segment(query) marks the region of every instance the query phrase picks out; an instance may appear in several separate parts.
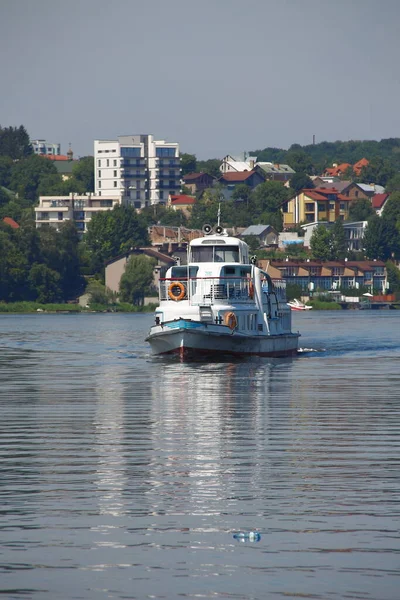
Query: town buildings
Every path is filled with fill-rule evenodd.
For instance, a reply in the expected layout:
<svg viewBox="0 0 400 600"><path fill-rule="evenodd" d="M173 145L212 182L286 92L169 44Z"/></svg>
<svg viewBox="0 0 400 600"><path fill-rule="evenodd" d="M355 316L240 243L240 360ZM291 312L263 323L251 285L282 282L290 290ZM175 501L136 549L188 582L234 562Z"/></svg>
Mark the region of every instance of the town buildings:
<svg viewBox="0 0 400 600"><path fill-rule="evenodd" d="M301 223L325 221L333 222L338 219L345 220L348 218L349 207L351 200L349 197L343 195L335 188L318 187L320 188L304 189L283 204L282 208L284 228L298 225Z"/></svg>
<svg viewBox="0 0 400 600"><path fill-rule="evenodd" d="M92 219L93 214L111 209L120 203L120 198L117 196L97 196L93 194L78 195L72 193L68 196L40 196L39 200L39 204L35 209L35 220L37 228L44 226L50 226L58 229L65 221L72 220L75 222L78 232L83 233L86 231L88 222Z"/></svg>
<svg viewBox="0 0 400 600"><path fill-rule="evenodd" d="M58 143L52 143L42 139L31 140L31 143L34 153L40 155L45 156L52 155L54 156L61 155L61 145Z"/></svg>
<svg viewBox="0 0 400 600"><path fill-rule="evenodd" d="M370 291L377 290L384 292L387 288L387 274L384 262L377 260L351 261L343 260L334 261L302 260L274 260L258 260L259 265L273 278L286 280L287 284L296 284L305 292L312 290L322 290L356 289L367 287Z"/></svg>
<svg viewBox="0 0 400 600"><path fill-rule="evenodd" d="M119 196L121 203L130 204L139 209L148 206L160 203L166 203L169 194L179 194L181 187L181 173L178 143L169 143L163 140L154 140L153 135L123 135L114 140L95 140L94 144L95 172L95 196Z"/></svg>

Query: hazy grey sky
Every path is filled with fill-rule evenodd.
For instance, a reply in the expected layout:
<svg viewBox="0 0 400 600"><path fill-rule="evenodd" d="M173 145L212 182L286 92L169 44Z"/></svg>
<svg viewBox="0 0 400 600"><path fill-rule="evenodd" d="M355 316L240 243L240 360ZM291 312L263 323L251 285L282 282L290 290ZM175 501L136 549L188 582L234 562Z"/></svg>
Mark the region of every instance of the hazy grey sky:
<svg viewBox="0 0 400 600"><path fill-rule="evenodd" d="M152 133L158 138L181 143L181 151L194 153L200 158L212 158L270 146L287 147L294 143L311 143L314 133L317 140L377 139L400 136L400 0L21 0L0 0L0 122L2 126L25 124L31 137L61 143L64 154L70 141L76 156L93 153L93 140L98 138L115 139L119 134Z"/></svg>

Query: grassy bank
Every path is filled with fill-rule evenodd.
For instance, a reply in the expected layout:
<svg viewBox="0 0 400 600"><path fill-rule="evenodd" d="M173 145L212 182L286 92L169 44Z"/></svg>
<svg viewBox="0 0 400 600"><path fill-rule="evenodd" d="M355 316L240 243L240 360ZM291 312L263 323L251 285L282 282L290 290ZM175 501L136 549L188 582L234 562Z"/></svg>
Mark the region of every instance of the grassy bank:
<svg viewBox="0 0 400 600"><path fill-rule="evenodd" d="M314 299L309 302L309 304L316 310L342 310L342 307L337 303L336 302L324 301Z"/></svg>
<svg viewBox="0 0 400 600"><path fill-rule="evenodd" d="M83 307L77 304L44 304L33 302L17 302L13 303L0 303L0 313L18 313L22 314L37 313L77 313L106 312L153 312L157 305L153 304L142 306L136 306L126 303L120 303L113 305L92 304L89 308Z"/></svg>

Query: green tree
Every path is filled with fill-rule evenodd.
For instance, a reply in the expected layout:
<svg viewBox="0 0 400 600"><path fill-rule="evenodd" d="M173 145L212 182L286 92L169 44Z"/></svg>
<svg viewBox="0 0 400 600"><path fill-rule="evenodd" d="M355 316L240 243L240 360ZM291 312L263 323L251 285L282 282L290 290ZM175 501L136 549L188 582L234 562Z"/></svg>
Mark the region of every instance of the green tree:
<svg viewBox="0 0 400 600"><path fill-rule="evenodd" d="M399 192L400 190L400 173L396 173L392 178L388 180L386 185L385 188L386 192L390 193L395 192Z"/></svg>
<svg viewBox="0 0 400 600"><path fill-rule="evenodd" d="M18 194L19 199L24 198L32 203L38 198L38 188L41 180L49 175L56 175L57 171L55 165L49 159L41 157L37 155L33 155L14 164L11 170L11 175L10 188Z"/></svg>
<svg viewBox="0 0 400 600"><path fill-rule="evenodd" d="M320 224L314 228L310 241L310 247L314 258L320 260L330 260L331 258L332 235L330 230L325 227L324 225Z"/></svg>
<svg viewBox="0 0 400 600"><path fill-rule="evenodd" d="M375 214L374 210L369 199L365 198L360 198L350 203L349 212L349 221L363 221L367 220Z"/></svg>
<svg viewBox="0 0 400 600"><path fill-rule="evenodd" d="M7 225L0 223L0 300L5 302L16 301L25 299L29 287L27 283L28 262L25 255L18 246L18 239L15 231Z"/></svg>
<svg viewBox="0 0 400 600"><path fill-rule="evenodd" d="M292 177L290 181L290 188L296 193L300 192L303 189L311 189L315 187L313 182L309 176L305 173L301 171L297 171Z"/></svg>
<svg viewBox="0 0 400 600"><path fill-rule="evenodd" d="M90 303L107 305L115 302L117 294L113 292L98 280L91 280L86 289L86 293L90 296Z"/></svg>
<svg viewBox="0 0 400 600"><path fill-rule="evenodd" d="M73 177L63 180L61 175L58 172L57 174L45 175L40 181L37 191L37 196L47 196L52 195L65 196L71 193L81 194L85 193L86 190L83 183L77 180Z"/></svg>
<svg viewBox="0 0 400 600"><path fill-rule="evenodd" d="M60 285L60 274L52 269L43 264L34 263L30 269L28 279L32 294L33 299L40 303L53 303L62 301L63 297L62 291Z"/></svg>
<svg viewBox="0 0 400 600"><path fill-rule="evenodd" d="M337 260L344 259L346 255L347 251L347 247L345 231L342 221L339 219L337 219L334 224L331 230L331 260Z"/></svg>
<svg viewBox="0 0 400 600"><path fill-rule="evenodd" d="M264 212L275 212L280 211L282 204L288 199L290 194L288 190L281 182L275 181L266 181L255 188L253 192L254 210L260 214Z"/></svg>
<svg viewBox="0 0 400 600"><path fill-rule="evenodd" d="M370 259L387 259L387 249L385 246L385 242L383 228L383 221L378 215L374 215L368 220L368 224L364 234L363 243L366 257Z"/></svg>
<svg viewBox="0 0 400 600"><path fill-rule="evenodd" d="M400 292L400 271L398 267L391 261L387 261L386 264L387 273L390 290L394 292Z"/></svg>
<svg viewBox="0 0 400 600"><path fill-rule="evenodd" d="M0 186L8 188L10 183L11 175L11 168L13 164L12 158L8 156L0 156Z"/></svg>
<svg viewBox="0 0 400 600"><path fill-rule="evenodd" d="M150 259L144 255L139 254L131 256L127 263L125 271L120 282L120 296L121 300L136 305L142 305L145 294L150 292L153 280L153 274L156 263L155 259Z"/></svg>
<svg viewBox="0 0 400 600"><path fill-rule="evenodd" d="M197 168L197 161L196 156L192 154L182 153L180 156L181 162L182 176L183 176L189 173L196 172Z"/></svg>
<svg viewBox="0 0 400 600"><path fill-rule="evenodd" d="M88 225L87 232L85 236L85 243L92 256L93 266L95 272L99 272L103 270L105 261L118 255L128 251L132 248L141 247L148 245L149 241L146 222L144 218L136 212L134 208L130 206L116 206L111 210L98 213L94 215Z"/></svg>
<svg viewBox="0 0 400 600"><path fill-rule="evenodd" d="M310 174L313 174L314 170L314 167L312 159L307 153L300 149L300 150L293 149L293 145L289 150L286 157L286 162L296 173L299 172Z"/></svg>
<svg viewBox="0 0 400 600"><path fill-rule="evenodd" d="M222 175L219 168L221 164L221 160L213 158L215 159L210 159L201 161L197 161L197 168L199 172L207 173L209 175L218 178Z"/></svg>
<svg viewBox="0 0 400 600"><path fill-rule="evenodd" d="M258 237L252 234L244 237L243 240L248 244L250 253L254 254L259 248L260 246L260 242Z"/></svg>
<svg viewBox="0 0 400 600"><path fill-rule="evenodd" d="M244 184L238 184L235 188L232 194L232 200L237 203L240 202L244 202L247 208L252 198L252 189L248 185Z"/></svg>
<svg viewBox="0 0 400 600"><path fill-rule="evenodd" d="M361 174L361 178L364 182L377 184L384 186L393 178L396 173L395 168L391 165L389 160L384 159L380 157L375 157L370 161L368 165L362 168Z"/></svg>
<svg viewBox="0 0 400 600"><path fill-rule="evenodd" d="M33 151L28 134L25 128L22 125L18 127L11 127L13 126L2 128L0 125L0 155L9 157L14 160L24 159L33 153Z"/></svg>
<svg viewBox="0 0 400 600"><path fill-rule="evenodd" d="M395 223L400 228L400 197L400 192L393 192L390 196L385 205L382 214L382 218L386 221L391 221ZM399 234L400 230L399 228Z"/></svg>
<svg viewBox="0 0 400 600"><path fill-rule="evenodd" d="M82 158L78 160L80 161L74 163L72 170L72 175L74 180L80 184L83 192L94 192L94 173L95 169L94 164L94 156L87 156Z"/></svg>

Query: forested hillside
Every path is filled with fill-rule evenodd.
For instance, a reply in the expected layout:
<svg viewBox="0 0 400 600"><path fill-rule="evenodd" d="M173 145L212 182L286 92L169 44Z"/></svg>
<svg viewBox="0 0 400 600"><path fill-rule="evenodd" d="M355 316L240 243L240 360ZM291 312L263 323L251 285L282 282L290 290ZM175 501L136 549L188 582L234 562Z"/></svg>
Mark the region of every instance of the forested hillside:
<svg viewBox="0 0 400 600"><path fill-rule="evenodd" d="M310 158L316 173L322 172L324 168L332 165L332 163L341 163L346 162L353 164L364 157L370 160L374 158L380 158L388 161L396 170L400 170L400 138L388 138L380 141L370 140L359 140L328 142L324 141L319 143L302 146L299 144L294 144L287 150L270 147L263 149L249 151L250 155L257 156L258 161L268 161L276 163L286 163L290 164L291 160L296 158L296 154L301 153L305 153Z"/></svg>

